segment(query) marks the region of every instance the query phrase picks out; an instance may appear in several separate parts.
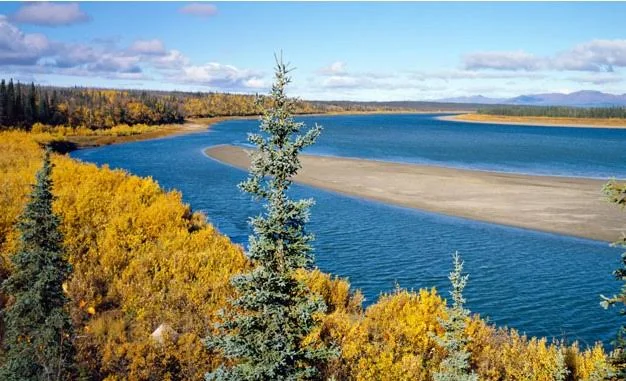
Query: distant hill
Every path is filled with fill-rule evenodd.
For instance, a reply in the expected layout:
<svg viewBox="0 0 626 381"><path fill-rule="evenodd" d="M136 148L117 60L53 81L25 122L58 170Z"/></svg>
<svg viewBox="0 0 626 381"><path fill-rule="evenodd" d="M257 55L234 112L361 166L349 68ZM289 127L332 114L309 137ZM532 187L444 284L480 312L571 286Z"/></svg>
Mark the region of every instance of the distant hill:
<svg viewBox="0 0 626 381"><path fill-rule="evenodd" d="M490 104L504 104L508 100L504 98L493 98L487 97L480 95L475 96L455 97L451 98L441 99L436 102L454 103L471 104L481 104L485 105Z"/></svg>
<svg viewBox="0 0 626 381"><path fill-rule="evenodd" d="M537 106L565 106L590 107L626 106L626 94L618 95L606 93L598 91L584 90L568 94L556 93L530 94L511 98L491 98L480 95L476 96L449 98L439 100L439 102L455 103L490 104L522 105Z"/></svg>
<svg viewBox="0 0 626 381"><path fill-rule="evenodd" d="M337 111L345 110L350 111L367 111L371 110L384 111L399 111L442 112L475 111L489 103L479 102L456 102L434 101L319 101L311 100L306 102L318 108L322 108L328 112L332 112L335 107Z"/></svg>

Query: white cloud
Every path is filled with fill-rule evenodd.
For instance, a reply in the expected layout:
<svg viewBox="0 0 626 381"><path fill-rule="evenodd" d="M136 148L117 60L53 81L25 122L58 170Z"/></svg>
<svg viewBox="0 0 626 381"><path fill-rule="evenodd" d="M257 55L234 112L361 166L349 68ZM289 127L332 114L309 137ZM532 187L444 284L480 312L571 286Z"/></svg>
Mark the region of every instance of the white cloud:
<svg viewBox="0 0 626 381"><path fill-rule="evenodd" d="M480 52L468 54L463 57L464 68L468 70L481 70L485 69L515 71L534 71L543 70L568 71L612 72L617 68L626 67L626 40L603 40L599 39L577 45L570 49L551 56L541 57L522 51L502 51Z"/></svg>
<svg viewBox="0 0 626 381"><path fill-rule="evenodd" d="M464 56L463 59L465 69L474 70L488 69L513 71L520 70L533 71L542 68L542 59L523 51L495 51L493 52L482 52L472 53Z"/></svg>
<svg viewBox="0 0 626 381"><path fill-rule="evenodd" d="M158 39L153 39L149 40L137 40L133 42L129 49L131 51L137 53L151 55L161 55L165 53L165 47L162 41Z"/></svg>
<svg viewBox="0 0 626 381"><path fill-rule="evenodd" d="M611 72L617 67L626 67L626 40L619 40L594 40L586 43L580 44L569 50L559 54L553 59L552 66L558 70L587 71L604 71Z"/></svg>
<svg viewBox="0 0 626 381"><path fill-rule="evenodd" d="M14 72L15 75L52 74L86 77L97 77L109 79L125 79L129 80L152 79L164 80L173 83L181 83L212 87L219 90L236 91L265 88L267 86L262 75L251 70L240 69L235 66L216 63L210 63L203 65L191 65L189 59L181 52L174 49L168 51L162 41L158 39L135 40L128 48L121 48L113 41L71 44L50 40L43 34L26 34L9 22L5 16L0 15L0 65Z"/></svg>
<svg viewBox="0 0 626 381"><path fill-rule="evenodd" d="M541 79L546 77L546 75L541 73L533 72L507 71L484 71L462 70L439 70L441 71L428 72L420 71L416 72L411 76L414 78L422 81L431 79L450 80L460 80L483 79Z"/></svg>
<svg viewBox="0 0 626 381"><path fill-rule="evenodd" d="M189 65L189 59L185 56L178 50L171 50L166 53L162 55L150 57L149 62L155 67L161 69L179 69L184 66Z"/></svg>
<svg viewBox="0 0 626 381"><path fill-rule="evenodd" d="M196 65L186 66L182 68L182 76L178 80L191 84L207 86L236 91L253 88L259 88L262 84L262 77L257 73L247 70L238 68L234 66L212 62L202 65Z"/></svg>
<svg viewBox="0 0 626 381"><path fill-rule="evenodd" d="M204 3L194 3L183 6L179 9L179 13L197 16L206 18L217 14L217 8L215 5Z"/></svg>
<svg viewBox="0 0 626 381"><path fill-rule="evenodd" d="M80 9L79 3L60 3L36 2L23 4L17 12L12 16L12 20L21 23L32 24L46 26L56 26L69 25L89 21L90 17Z"/></svg>
<svg viewBox="0 0 626 381"><path fill-rule="evenodd" d="M624 77L612 72L602 73L604 72L599 72L595 73L591 73L587 75L569 77L566 79L583 84L604 85L624 82Z"/></svg>
<svg viewBox="0 0 626 381"><path fill-rule="evenodd" d="M10 23L5 16L0 16L0 65L33 65L49 51L50 47L50 42L47 37L41 34L26 34Z"/></svg>
<svg viewBox="0 0 626 381"><path fill-rule="evenodd" d="M333 75L326 78L322 81L321 86L328 88L361 88L370 87L373 85L372 81L366 78L346 75Z"/></svg>
<svg viewBox="0 0 626 381"><path fill-rule="evenodd" d="M318 74L326 76L326 75L331 76L335 75L344 74L346 73L346 66L345 62L340 61L336 61L327 66L322 68L318 70Z"/></svg>

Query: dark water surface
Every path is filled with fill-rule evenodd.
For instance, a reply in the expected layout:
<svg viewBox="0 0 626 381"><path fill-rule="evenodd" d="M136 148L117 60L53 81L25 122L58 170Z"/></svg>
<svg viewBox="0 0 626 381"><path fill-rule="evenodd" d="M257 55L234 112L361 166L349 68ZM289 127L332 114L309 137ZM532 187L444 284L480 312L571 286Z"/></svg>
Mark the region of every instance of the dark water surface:
<svg viewBox="0 0 626 381"><path fill-rule="evenodd" d="M316 234L315 247L318 265L322 270L349 278L353 286L362 290L368 304L376 301L379 294L393 289L397 283L404 288L437 287L445 297L449 289L447 275L451 268L451 254L457 249L461 254L471 278L466 293L469 308L496 323L516 328L530 335L555 337L590 344L598 340L609 342L620 324L616 310L605 311L599 305L599 294L611 295L620 289L610 273L619 266L620 250L605 243L473 221L387 205L302 186L294 186L295 197L314 197L318 203L313 207L309 230ZM509 172L607 178L612 176L626 178L626 131L578 128L529 127L473 124L441 121L430 115L408 115L322 116L301 118L309 125L316 121L325 127L323 135L309 153ZM246 177L244 172L205 157L202 149L217 144L246 144L246 132L256 130L258 123L254 120L239 120L220 123L203 133L75 151L71 156L86 161L125 169L136 175L154 177L165 189L178 189L195 210L203 210L215 226L237 243L245 244L249 232L247 217L259 212L259 207L237 189L235 185Z"/></svg>

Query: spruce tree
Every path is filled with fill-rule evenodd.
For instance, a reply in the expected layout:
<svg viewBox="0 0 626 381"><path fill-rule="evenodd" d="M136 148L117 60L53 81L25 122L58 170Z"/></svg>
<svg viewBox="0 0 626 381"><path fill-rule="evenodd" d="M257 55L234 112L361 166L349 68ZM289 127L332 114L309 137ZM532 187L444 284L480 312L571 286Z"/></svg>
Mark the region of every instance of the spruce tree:
<svg viewBox="0 0 626 381"><path fill-rule="evenodd" d="M24 123L25 118L24 117L24 107L22 93L22 87L20 82L18 81L15 87L14 115L14 127L22 127Z"/></svg>
<svg viewBox="0 0 626 381"><path fill-rule="evenodd" d="M8 103L8 97L6 85L4 78L0 82L0 126L6 126Z"/></svg>
<svg viewBox="0 0 626 381"><path fill-rule="evenodd" d="M31 83L31 86L29 88L27 98L24 109L25 120L27 127L31 127L38 119L37 114L38 114L37 103L37 95L36 89L34 83Z"/></svg>
<svg viewBox="0 0 626 381"><path fill-rule="evenodd" d="M37 112L37 121L38 121L44 124L47 124L49 120L49 102L48 95L45 93L41 92Z"/></svg>
<svg viewBox="0 0 626 381"><path fill-rule="evenodd" d="M462 294L467 282L468 275L462 275L463 265L458 252L453 255L454 267L453 271L449 275L449 279L452 285L452 289L450 293L452 297L452 307L447 309L448 319L439 319L445 331L443 337L434 336L435 340L447 353L446 357L442 362L438 371L433 374L434 381L478 381L477 375L472 371L469 363L470 355L466 348L468 341L467 337L465 333L466 323L469 317L469 311L464 306L465 300Z"/></svg>
<svg viewBox="0 0 626 381"><path fill-rule="evenodd" d="M0 379L8 381L16 380L72 380L74 349L72 324L66 309L67 298L63 292L62 285L68 278L72 270L64 255L62 244L62 236L59 231L59 219L52 211L53 196L51 192L52 187L50 153L46 151L42 168L38 171L35 184L28 203L18 223L18 228L21 234L21 243L19 251L12 256L13 272L2 285L2 291L9 295L12 301L4 312L5 334L3 345L4 353L0 370Z"/></svg>
<svg viewBox="0 0 626 381"><path fill-rule="evenodd" d="M12 78L10 79L7 88L7 97L6 120L6 126L14 126L16 122L15 107L15 90Z"/></svg>
<svg viewBox="0 0 626 381"><path fill-rule="evenodd" d="M254 232L250 237L248 256L254 267L251 272L236 276L231 280L239 296L231 302L229 310L223 312L223 323L218 325L218 334L205 340L210 348L220 350L229 362L205 376L207 380L299 380L320 378L316 365L337 354L335 349L305 345L304 340L317 325L317 315L325 311L325 304L318 298L313 297L306 285L295 277L296 270L311 267L314 261L311 244L313 237L304 230L313 200L291 200L287 193L293 178L301 166L298 156L302 149L314 143L322 128L317 125L300 135L303 124L294 121L293 116L296 100L287 97L285 90L290 81L288 66L277 58L274 84L271 90L271 106L262 114L260 126L261 133L249 135L249 141L258 147L253 155L248 179L239 185L242 190L251 194L255 199L264 201L265 212L249 220Z"/></svg>

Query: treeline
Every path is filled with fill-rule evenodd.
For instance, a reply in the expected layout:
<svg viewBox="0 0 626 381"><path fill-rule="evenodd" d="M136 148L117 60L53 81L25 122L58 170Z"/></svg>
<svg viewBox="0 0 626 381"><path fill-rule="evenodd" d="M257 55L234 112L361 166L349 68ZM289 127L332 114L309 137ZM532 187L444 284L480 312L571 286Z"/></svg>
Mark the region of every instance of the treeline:
<svg viewBox="0 0 626 381"><path fill-rule="evenodd" d="M551 117L574 118L592 118L596 119L605 118L626 118L626 107L596 107L586 108L559 106L495 106L488 108L481 108L477 110L477 114L523 117Z"/></svg>
<svg viewBox="0 0 626 381"><path fill-rule="evenodd" d="M5 129L15 128L22 129L29 129L36 123L55 126L84 127L95 129L111 128L116 125L125 124L152 124L181 123L184 118L173 98L165 96L161 97L151 96L144 92L71 88L61 88L37 86L33 83L29 85L2 80L0 84L0 125Z"/></svg>
<svg viewBox="0 0 626 381"><path fill-rule="evenodd" d="M236 94L212 92L206 93L196 92L124 90L87 88L78 87L67 88L25 84L3 79L0 83L0 129L31 129L35 123L52 126L60 126L76 128L107 129L120 125L134 125L138 124L155 125L181 123L187 118L197 118L227 116L245 116L258 115L261 108L267 108L272 101L267 97L248 94ZM430 102L361 102L339 101L301 101L297 102L294 113L302 114L352 112L435 111L450 111L460 109L458 104ZM463 105L463 110L475 110L478 105Z"/></svg>
<svg viewBox="0 0 626 381"><path fill-rule="evenodd" d="M246 94L150 91L51 87L32 84L26 85L11 80L0 81L0 129L22 129L29 130L36 123L53 126L62 126L75 128L108 129L118 125L134 125L138 124L155 125L181 123L187 118L226 116L243 116L258 115L261 107L268 107L269 98ZM304 114L349 111L381 110L373 106L337 105L329 103L299 101L295 113Z"/></svg>

